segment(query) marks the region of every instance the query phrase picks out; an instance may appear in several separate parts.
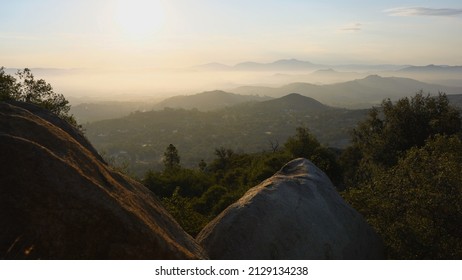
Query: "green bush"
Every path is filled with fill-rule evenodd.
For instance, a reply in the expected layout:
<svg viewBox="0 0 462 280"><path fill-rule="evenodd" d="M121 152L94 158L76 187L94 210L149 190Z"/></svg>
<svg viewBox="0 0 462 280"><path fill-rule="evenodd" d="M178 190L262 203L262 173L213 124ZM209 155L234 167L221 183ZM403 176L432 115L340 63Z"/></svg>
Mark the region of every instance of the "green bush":
<svg viewBox="0 0 462 280"><path fill-rule="evenodd" d="M346 200L366 217L369 222L383 238L388 251L388 257L395 259L462 259L462 142L458 136L437 136L426 141L423 147L413 147L391 168L382 170L372 177L369 183L359 188L353 188L344 193Z"/></svg>

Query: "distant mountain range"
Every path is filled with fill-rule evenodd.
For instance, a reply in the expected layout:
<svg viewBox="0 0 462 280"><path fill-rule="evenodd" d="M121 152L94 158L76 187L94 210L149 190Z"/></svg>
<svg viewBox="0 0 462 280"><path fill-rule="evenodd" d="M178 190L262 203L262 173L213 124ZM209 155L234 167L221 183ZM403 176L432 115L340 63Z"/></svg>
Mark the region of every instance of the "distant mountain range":
<svg viewBox="0 0 462 280"><path fill-rule="evenodd" d="M458 66L438 65L429 65L425 66L411 66L398 70L398 72L418 72L418 73L422 72L426 73L430 72L447 73L462 73L462 66Z"/></svg>
<svg viewBox="0 0 462 280"><path fill-rule="evenodd" d="M372 64L368 65L364 64L330 65L312 63L312 62L293 59L283 59L268 63L262 63L250 61L236 64L232 66L219 63L211 63L195 66L194 69L213 71L286 71L312 71L329 68L332 68L344 71L392 71L401 69L406 67L409 65L377 64L379 65Z"/></svg>
<svg viewBox="0 0 462 280"><path fill-rule="evenodd" d="M257 102L285 96L286 99L293 98L297 98L288 94L295 93L318 100L323 103L332 106L352 108L368 108L372 105L378 104L384 99L388 98L395 100L407 96L412 96L417 92L422 90L426 93L436 94L443 92L449 95L454 94L462 94L462 87L451 87L440 85L421 82L410 78L388 77L383 77L376 75L370 75L364 78L357 79L345 82L323 85L312 84L308 83L292 83L279 87L251 86L244 86L229 90L229 92L217 90L204 92L192 95L175 96L167 99L153 106L153 109L160 110L167 107L172 108L192 109L195 108L201 111L206 111L220 109L226 107L249 102ZM321 75L326 74L339 73L332 69L316 70L315 74ZM266 101L261 104L270 104L274 101Z"/></svg>
<svg viewBox="0 0 462 280"><path fill-rule="evenodd" d="M377 75L391 77L398 77L409 78L429 83L457 87L462 87L462 66L436 65L431 64L424 66L405 65L393 64L331 64L333 65L320 64L294 59L284 59L269 63L247 62L239 63L233 66L217 63L211 63L192 67L196 71L215 71L272 73L273 77L269 76L261 80L261 83L280 85L296 82L304 82L320 84L328 84L338 82L345 82L354 79L363 78L368 75Z"/></svg>
<svg viewBox="0 0 462 280"><path fill-rule="evenodd" d="M242 70L246 71L253 70L253 71L258 70L310 70L317 69L325 67L325 65L316 64L306 61L302 61L294 59L289 59L287 60L279 60L271 63L267 63L247 62L237 64L233 67L237 70Z"/></svg>
<svg viewBox="0 0 462 280"><path fill-rule="evenodd" d="M244 86L231 90L232 92L240 94L263 95L273 97L280 97L289 93L295 92L315 99L325 104L335 106L361 108L380 103L384 99L389 98L393 100L406 96L411 96L420 90L430 93L435 94L439 92L444 92L448 94L462 94L462 87L449 87L440 85L430 84L407 78L389 77L383 77L376 75L371 75L365 78L346 82L324 85L318 85L306 83L293 83L278 87Z"/></svg>
<svg viewBox="0 0 462 280"><path fill-rule="evenodd" d="M196 66L195 68L203 70L209 70L213 71L222 70L248 71L271 71L286 70L290 71L305 70L315 70L321 68L325 68L325 65L316 64L306 61L302 61L295 59L282 59L270 63L246 62L239 63L233 66L217 63L212 63Z"/></svg>
<svg viewBox="0 0 462 280"><path fill-rule="evenodd" d="M324 85L320 85L305 83L292 83L279 87L248 86L238 87L227 92L218 90L204 92L192 95L184 95L168 98L158 103L150 102L112 102L84 103L71 107L71 113L75 115L79 123L83 123L126 116L135 111L161 110L165 108L180 109L191 109L195 108L200 111L211 111L246 103L257 103L253 109L258 111L261 106L271 106L274 98L286 96L281 102L289 100L296 100L300 97L288 95L294 93L313 98L322 102L321 107L326 105L353 109L368 108L378 104L384 99L388 98L395 100L405 96L412 96L420 90L429 93L436 94L440 92L445 92L458 103L457 94L462 94L462 87L451 87L426 83L407 78L383 77L372 75L365 78L339 83ZM290 102L291 109L308 106L303 100L296 102ZM324 70L330 74L335 70ZM320 75L323 71L318 71Z"/></svg>
<svg viewBox="0 0 462 280"><path fill-rule="evenodd" d="M404 72L411 71L426 72L430 71L457 72L462 72L462 66L436 65L431 64L424 66L403 65L389 64L330 64L332 65L324 64L317 64L309 61L305 61L294 59L283 59L268 63L262 63L250 61L238 63L232 66L215 62L196 66L193 68L204 70L226 70L249 71L271 71L286 70L290 71L307 70L318 70L331 68L336 70L345 71L360 71L364 72L371 71L397 71Z"/></svg>

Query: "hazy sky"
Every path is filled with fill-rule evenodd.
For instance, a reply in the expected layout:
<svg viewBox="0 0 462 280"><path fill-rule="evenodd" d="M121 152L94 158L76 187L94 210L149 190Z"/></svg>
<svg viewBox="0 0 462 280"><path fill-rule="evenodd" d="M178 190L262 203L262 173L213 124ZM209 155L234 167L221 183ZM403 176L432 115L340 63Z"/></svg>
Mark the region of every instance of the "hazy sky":
<svg viewBox="0 0 462 280"><path fill-rule="evenodd" d="M230 64L248 60L264 62L287 58L294 58L321 63L355 63L359 62L413 64L425 65L430 63L462 65L462 4L460 0L414 1L342 1L274 0L68 0L0 0L0 65L8 67L58 67L73 68L112 67L181 67L210 62L218 62Z"/></svg>

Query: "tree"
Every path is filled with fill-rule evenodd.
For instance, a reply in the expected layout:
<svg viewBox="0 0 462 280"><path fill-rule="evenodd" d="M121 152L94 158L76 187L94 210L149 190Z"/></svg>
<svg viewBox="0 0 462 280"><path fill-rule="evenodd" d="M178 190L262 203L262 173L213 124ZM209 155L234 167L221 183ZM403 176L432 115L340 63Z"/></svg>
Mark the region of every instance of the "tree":
<svg viewBox="0 0 462 280"><path fill-rule="evenodd" d="M16 75L18 79L4 72L4 67L0 67L0 101L6 101L11 100L31 103L37 105L50 111L71 124L80 129L74 117L69 114L70 107L69 103L62 94L55 93L51 85L42 79L36 80L30 69L26 68L22 70L17 71Z"/></svg>
<svg viewBox="0 0 462 280"><path fill-rule="evenodd" d="M143 180L143 184L149 189L161 198L170 197L175 189L178 187L181 195L187 197L199 196L213 184L213 178L208 174L201 171L183 168L178 168L173 171L161 172L157 172L151 171L147 172Z"/></svg>
<svg viewBox="0 0 462 280"><path fill-rule="evenodd" d="M228 189L222 186L217 185L213 185L206 190L197 201L194 206L195 210L204 215L212 218L220 213L224 209L219 209L219 211L214 211L218 205L220 207L220 200L228 193Z"/></svg>
<svg viewBox="0 0 462 280"><path fill-rule="evenodd" d="M172 171L176 170L180 168L180 157L179 157L177 148L172 144L170 144L164 153L163 161L165 169L165 171Z"/></svg>
<svg viewBox="0 0 462 280"><path fill-rule="evenodd" d="M284 166L288 162L293 158L293 157L282 151L277 152L263 153L258 156L254 156L252 163L250 167L250 176L249 181L253 184L257 184L266 179L270 177Z"/></svg>
<svg viewBox="0 0 462 280"><path fill-rule="evenodd" d="M310 160L328 175L335 185L339 185L341 178L341 169L337 161L336 155L327 148L321 145L314 135L312 135L308 128L302 127L298 127L296 130L296 134L294 137L290 137L285 144L285 148L293 158L303 157Z"/></svg>
<svg viewBox="0 0 462 280"><path fill-rule="evenodd" d="M18 91L18 86L19 86L14 77L5 73L4 68L5 67L0 67L0 101L15 100L19 98L16 95Z"/></svg>
<svg viewBox="0 0 462 280"><path fill-rule="evenodd" d="M180 189L176 188L171 196L162 199L162 203L167 210L183 228L187 232L192 236L196 236L204 226L208 223L208 219L206 217L195 210L192 205L193 205L194 199L183 197L180 193Z"/></svg>
<svg viewBox="0 0 462 280"><path fill-rule="evenodd" d="M285 144L285 149L294 157L301 157L305 158L310 159L314 152L320 145L320 144L313 134L312 135L308 128L304 127L297 127L295 136L288 139Z"/></svg>
<svg viewBox="0 0 462 280"><path fill-rule="evenodd" d="M223 147L221 147L215 149L215 154L217 157L212 163L210 167L213 171L219 170L223 170L227 168L230 164L232 158L235 154L233 150L231 149L227 149Z"/></svg>
<svg viewBox="0 0 462 280"><path fill-rule="evenodd" d="M207 163L203 160L205 159L201 159L198 165L200 171L204 172L206 170L207 166Z"/></svg>
<svg viewBox="0 0 462 280"><path fill-rule="evenodd" d="M279 147L279 142L278 140L272 141L274 140L269 140L269 142L271 149L272 152L275 153L278 151Z"/></svg>
<svg viewBox="0 0 462 280"><path fill-rule="evenodd" d="M437 135L426 141L422 147L414 147L408 150L395 166L375 173L371 180L360 188L353 188L344 193L345 199L356 209L365 216L368 221L382 237L386 246L388 257L395 259L462 259L462 140L456 136L445 136Z"/></svg>
<svg viewBox="0 0 462 280"><path fill-rule="evenodd" d="M441 93L435 97L424 95L421 90L412 99L404 98L394 103L389 100L384 100L381 107L372 109L365 121L361 122L353 133L352 145L342 154L341 161L345 169L346 183L350 186L343 194L346 200L361 213L382 237L386 246L388 257L396 259L460 259L462 255L462 171L461 119L459 110L450 105L446 96Z"/></svg>
<svg viewBox="0 0 462 280"><path fill-rule="evenodd" d="M393 167L404 153L412 147L422 147L427 139L439 135L453 135L461 132L461 122L460 113L458 109L450 105L446 95L442 93L435 97L425 95L420 91L410 99L406 97L394 103L388 99L383 101L381 107L370 110L367 119L359 124L352 134L352 145L342 157L342 161L349 178L345 178L352 184L351 179L355 177L357 186L368 181L374 173L383 168Z"/></svg>
<svg viewBox="0 0 462 280"><path fill-rule="evenodd" d="M359 125L358 129L354 130L353 135L353 143L359 147L363 152L363 154L373 161L388 166L394 165L403 152L415 146L420 147L424 144L427 138L438 134L445 135L450 135L455 134L461 131L461 124L460 113L458 109L450 105L446 95L442 93L435 97L428 95L425 96L421 90L415 96L410 99L406 97L394 103L390 99L382 101L381 112L376 108L370 111L368 119Z"/></svg>

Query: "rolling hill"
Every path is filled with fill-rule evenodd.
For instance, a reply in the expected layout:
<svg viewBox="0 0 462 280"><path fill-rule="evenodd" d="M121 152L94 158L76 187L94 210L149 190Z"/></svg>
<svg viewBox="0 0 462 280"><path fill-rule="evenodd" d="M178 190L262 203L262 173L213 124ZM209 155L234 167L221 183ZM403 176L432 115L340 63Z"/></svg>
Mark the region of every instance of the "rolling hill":
<svg viewBox="0 0 462 280"><path fill-rule="evenodd" d="M218 90L213 91L208 91L192 95L186 95L176 96L168 98L161 102L156 104L153 108L156 110L168 108L197 109L201 111L207 111L214 110L242 103L256 101L263 101L271 98L265 97L261 97L257 95L243 95L226 92Z"/></svg>
<svg viewBox="0 0 462 280"><path fill-rule="evenodd" d="M259 102L244 103L218 110L204 112L196 110L175 109L169 108L162 110L146 112L136 112L124 118L95 122L85 126L87 136L98 150L116 163L128 163L132 172L138 176L143 176L148 169L158 170L162 168L162 157L167 145L172 144L178 148L181 158L182 165L186 167L195 167L203 159L210 162L214 157L215 148L223 147L232 149L238 152L258 152L271 149L270 142L283 144L291 136L295 134L296 127L307 126L326 146L343 147L349 142L349 131L357 122L365 116L367 110L349 110L330 107L322 104L314 99L297 94L290 94L280 98Z"/></svg>
<svg viewBox="0 0 462 280"><path fill-rule="evenodd" d="M433 65L421 66L410 66L399 70L398 72L429 72L448 73L457 73L462 74L462 66L457 66L439 65L435 65L431 64Z"/></svg>
<svg viewBox="0 0 462 280"><path fill-rule="evenodd" d="M441 91L450 94L458 94L462 93L462 87L450 87L434 84L430 84L407 78L389 77L383 77L376 75L371 75L364 78L346 82L324 85L318 85L306 83L293 83L275 88L271 87L247 86L237 88L231 91L241 94L254 94L265 95L273 97L280 97L292 92L296 92L313 98L325 104L353 108L366 108L379 103L385 98L389 98L395 100L405 96L411 96L420 90L431 93L436 94Z"/></svg>
<svg viewBox="0 0 462 280"><path fill-rule="evenodd" d="M272 112L284 110L285 111L289 110L294 111L303 111L318 112L325 111L330 109L330 107L325 105L314 99L309 97L303 96L297 93L291 93L279 98L261 102L253 105L254 110L265 112Z"/></svg>
<svg viewBox="0 0 462 280"><path fill-rule="evenodd" d="M171 108L196 109L204 111L214 110L242 103L250 102L263 101L271 99L270 97L263 97L252 95L241 95L217 90L204 92L192 95L184 95L171 97L157 103L150 101L145 102L135 101L124 102L120 101L106 101L87 103L82 103L71 107L70 113L74 115L79 123L85 123L109 119L124 117L135 111L142 111L161 110L165 108Z"/></svg>

